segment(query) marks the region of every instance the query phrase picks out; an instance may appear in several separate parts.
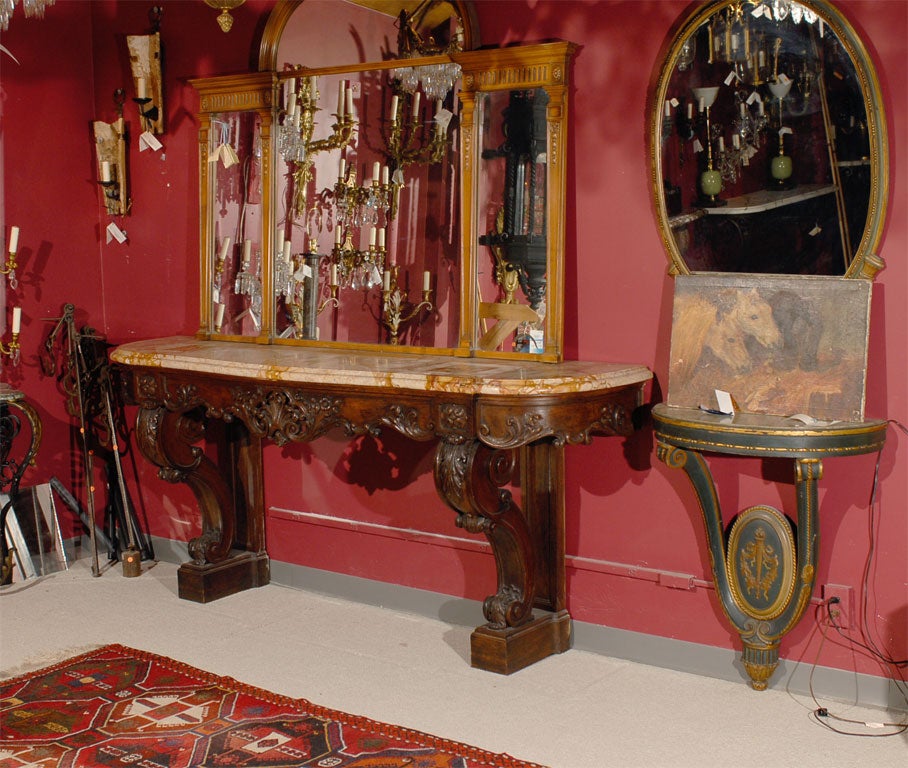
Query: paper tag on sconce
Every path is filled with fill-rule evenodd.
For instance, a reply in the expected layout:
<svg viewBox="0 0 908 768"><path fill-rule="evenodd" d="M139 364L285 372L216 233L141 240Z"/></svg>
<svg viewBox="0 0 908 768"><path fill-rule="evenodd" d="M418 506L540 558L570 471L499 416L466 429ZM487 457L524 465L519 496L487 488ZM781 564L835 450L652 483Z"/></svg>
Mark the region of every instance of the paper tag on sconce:
<svg viewBox="0 0 908 768"><path fill-rule="evenodd" d="M784 73L780 73L777 79L779 83L784 85L785 84L789 82L790 82L790 78Z"/></svg>
<svg viewBox="0 0 908 768"><path fill-rule="evenodd" d="M697 138L696 137L693 144L693 148L695 153L699 153L703 151L703 147L699 139Z"/></svg>
<svg viewBox="0 0 908 768"><path fill-rule="evenodd" d="M127 241L127 235L119 228L115 222L111 222L106 229L106 236L107 234L106 243L110 244L111 240L115 239L121 244Z"/></svg>
<svg viewBox="0 0 908 768"><path fill-rule="evenodd" d="M405 182L405 178L401 168L397 168L394 172L392 176L392 180L394 184L398 185L403 186Z"/></svg>
<svg viewBox="0 0 908 768"><path fill-rule="evenodd" d="M311 278L313 273L312 272L312 268L308 264L304 264L293 274L293 279L298 282L301 282L307 278Z"/></svg>
<svg viewBox="0 0 908 768"><path fill-rule="evenodd" d="M747 99L746 102L749 106L756 102L761 102L762 100L760 95L757 91L753 91Z"/></svg>
<svg viewBox="0 0 908 768"><path fill-rule="evenodd" d="M373 284L379 285L382 281L382 274L376 265L373 265L371 273L371 279Z"/></svg>
<svg viewBox="0 0 908 768"><path fill-rule="evenodd" d="M729 85L733 82L738 78L737 74L733 68L729 73L725 79L724 82L725 85Z"/></svg>
<svg viewBox="0 0 908 768"><path fill-rule="evenodd" d="M778 132L779 136L783 136L787 134L793 134L793 132L791 128L786 126L787 127L781 127Z"/></svg>
<svg viewBox="0 0 908 768"><path fill-rule="evenodd" d="M155 137L153 133L149 131L144 131L139 138L139 151L141 152L147 149L150 149L154 151L158 151L163 148L163 144Z"/></svg>
<svg viewBox="0 0 908 768"><path fill-rule="evenodd" d="M814 237L818 235L823 230L817 222L814 226L808 233L809 236Z"/></svg>
<svg viewBox="0 0 908 768"><path fill-rule="evenodd" d="M443 108L434 114L434 121L442 130L446 132L450 122L453 117L453 112Z"/></svg>

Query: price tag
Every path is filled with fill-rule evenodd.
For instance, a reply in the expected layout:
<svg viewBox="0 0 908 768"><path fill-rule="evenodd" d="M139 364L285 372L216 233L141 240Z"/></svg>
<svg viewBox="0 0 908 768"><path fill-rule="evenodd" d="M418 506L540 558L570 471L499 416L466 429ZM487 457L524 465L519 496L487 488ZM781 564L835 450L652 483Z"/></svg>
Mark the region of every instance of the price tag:
<svg viewBox="0 0 908 768"><path fill-rule="evenodd" d="M106 241L108 244L114 239L121 244L127 241L127 234L119 228L115 222L111 222L106 229Z"/></svg>

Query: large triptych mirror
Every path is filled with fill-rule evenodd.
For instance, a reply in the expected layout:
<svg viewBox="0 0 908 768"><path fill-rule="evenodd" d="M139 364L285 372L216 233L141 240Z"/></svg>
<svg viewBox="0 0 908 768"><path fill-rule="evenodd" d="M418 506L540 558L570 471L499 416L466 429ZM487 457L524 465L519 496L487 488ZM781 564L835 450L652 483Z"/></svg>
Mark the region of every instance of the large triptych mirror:
<svg viewBox="0 0 908 768"><path fill-rule="evenodd" d="M324 345L390 351L559 361L562 357L565 172L569 70L575 47L565 42L470 51L477 37L467 4L451 1L372 3L365 0L278 2L265 28L258 74L192 81L200 95L203 221L202 336L280 344Z"/></svg>
<svg viewBox="0 0 908 768"><path fill-rule="evenodd" d="M886 132L879 83L864 45L844 16L825 0L714 0L700 6L682 22L669 41L652 100L650 134L653 190L662 235L675 272L699 271L863 276L872 277L883 265L875 253L886 206L888 179Z"/></svg>

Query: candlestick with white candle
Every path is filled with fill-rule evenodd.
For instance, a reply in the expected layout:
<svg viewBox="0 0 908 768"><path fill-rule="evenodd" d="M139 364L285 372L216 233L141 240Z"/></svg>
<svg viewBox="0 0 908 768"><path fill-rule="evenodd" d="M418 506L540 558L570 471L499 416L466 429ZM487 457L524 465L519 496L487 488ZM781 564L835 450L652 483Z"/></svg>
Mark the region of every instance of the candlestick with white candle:
<svg viewBox="0 0 908 768"><path fill-rule="evenodd" d="M137 77L137 98L142 99L147 98L147 92L146 79L143 77Z"/></svg>
<svg viewBox="0 0 908 768"><path fill-rule="evenodd" d="M390 292L390 283L391 275L390 270L385 270L383 274L383 292Z"/></svg>
<svg viewBox="0 0 908 768"><path fill-rule="evenodd" d="M231 237L225 237L222 243L221 251L219 257L219 261L223 262L227 257L231 242Z"/></svg>
<svg viewBox="0 0 908 768"><path fill-rule="evenodd" d="M340 80L338 88L338 94L337 117L339 121L343 119L344 115L345 101L346 81Z"/></svg>
<svg viewBox="0 0 908 768"><path fill-rule="evenodd" d="M429 292L431 288L431 278L430 271L426 270L423 275L423 292Z"/></svg>
<svg viewBox="0 0 908 768"><path fill-rule="evenodd" d="M243 263L244 267L249 265L251 258L251 252L252 242L250 239L246 239L244 242Z"/></svg>
<svg viewBox="0 0 908 768"><path fill-rule="evenodd" d="M219 303L217 306L215 320L215 329L219 331L223 323L224 316L225 310L225 304Z"/></svg>
<svg viewBox="0 0 908 768"><path fill-rule="evenodd" d="M353 103L353 87L346 88L346 113L349 117L352 121L354 112Z"/></svg>
<svg viewBox="0 0 908 768"><path fill-rule="evenodd" d="M370 248L374 248L376 244L376 227L372 226L370 230L369 240L369 244Z"/></svg>
<svg viewBox="0 0 908 768"><path fill-rule="evenodd" d="M420 101L421 93L420 91L415 91L413 99L412 112L412 116L416 119L419 115Z"/></svg>
<svg viewBox="0 0 908 768"><path fill-rule="evenodd" d="M21 307L17 306L13 307L12 314L12 334L17 336L20 332L21 320Z"/></svg>
<svg viewBox="0 0 908 768"><path fill-rule="evenodd" d="M378 160L373 163L373 174L372 179L374 184L380 184L381 164Z"/></svg>
<svg viewBox="0 0 908 768"><path fill-rule="evenodd" d="M378 247L381 249L385 249L386 243L386 231L384 227L378 228Z"/></svg>
<svg viewBox="0 0 908 768"><path fill-rule="evenodd" d="M330 266L329 277L329 286L334 287L338 285L337 276L337 264L333 262Z"/></svg>
<svg viewBox="0 0 908 768"><path fill-rule="evenodd" d="M104 184L111 181L111 170L109 161L102 161L101 166L101 180Z"/></svg>
<svg viewBox="0 0 908 768"><path fill-rule="evenodd" d="M19 236L19 231L20 231L18 226L12 226L10 230L9 244L8 251L11 255L17 253L18 242Z"/></svg>
<svg viewBox="0 0 908 768"><path fill-rule="evenodd" d="M393 95L391 100L390 115L390 119L392 123L397 122L397 116L399 104L399 98L397 94Z"/></svg>

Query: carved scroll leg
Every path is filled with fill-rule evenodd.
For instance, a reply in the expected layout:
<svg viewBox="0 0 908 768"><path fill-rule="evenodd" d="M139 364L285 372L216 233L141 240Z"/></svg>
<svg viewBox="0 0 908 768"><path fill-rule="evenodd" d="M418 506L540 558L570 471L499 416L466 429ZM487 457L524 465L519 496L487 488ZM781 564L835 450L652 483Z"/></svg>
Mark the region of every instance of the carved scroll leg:
<svg viewBox="0 0 908 768"><path fill-rule="evenodd" d="M140 450L147 459L159 467L159 476L171 482L184 482L192 491L199 505L202 519L202 534L188 543L192 562L181 565L178 578L180 597L198 602L207 602L250 587L266 583L268 573L267 558L263 552L246 552L232 553L236 526L236 508L231 486L217 466L195 444L204 437L205 428L200 411L174 412L161 408L142 408L138 412L137 437Z"/></svg>
<svg viewBox="0 0 908 768"><path fill-rule="evenodd" d="M505 674L509 674L553 653L564 651L570 645L570 619L566 611L534 618L532 613L535 591L538 555L535 551L525 517L508 492L500 488L513 476L514 452L493 449L477 441L460 444L440 443L436 455L435 474L436 486L442 499L458 513L456 524L469 532L483 533L491 544L496 563L498 591L486 599L482 608L488 624L476 629L471 638L473 666Z"/></svg>

